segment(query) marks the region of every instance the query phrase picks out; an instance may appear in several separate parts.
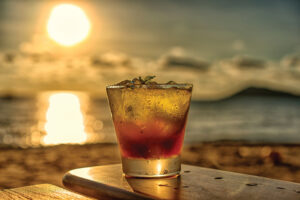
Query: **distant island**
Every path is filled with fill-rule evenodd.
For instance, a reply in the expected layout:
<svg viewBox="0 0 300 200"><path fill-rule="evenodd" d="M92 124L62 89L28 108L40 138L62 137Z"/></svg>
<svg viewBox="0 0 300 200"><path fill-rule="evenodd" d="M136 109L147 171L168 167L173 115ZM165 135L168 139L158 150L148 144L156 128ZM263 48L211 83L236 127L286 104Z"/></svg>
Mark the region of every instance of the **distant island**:
<svg viewBox="0 0 300 200"><path fill-rule="evenodd" d="M229 98L237 96L275 96L273 97L278 96L295 97L300 97L294 94L287 92L275 90L264 88L252 87L248 87L236 93L229 97Z"/></svg>

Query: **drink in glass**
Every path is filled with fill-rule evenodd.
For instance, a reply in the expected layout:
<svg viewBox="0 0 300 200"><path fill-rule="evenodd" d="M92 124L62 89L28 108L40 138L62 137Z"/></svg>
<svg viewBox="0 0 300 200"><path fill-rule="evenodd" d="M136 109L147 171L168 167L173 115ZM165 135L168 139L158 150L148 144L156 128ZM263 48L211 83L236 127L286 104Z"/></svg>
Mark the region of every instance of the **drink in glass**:
<svg viewBox="0 0 300 200"><path fill-rule="evenodd" d="M192 89L192 84L134 84L130 85L117 85L107 86L107 92L113 120L118 140L121 153L123 171L126 175L136 177L164 177L179 174L181 165L180 158L180 154L183 142L188 112L190 104Z"/></svg>

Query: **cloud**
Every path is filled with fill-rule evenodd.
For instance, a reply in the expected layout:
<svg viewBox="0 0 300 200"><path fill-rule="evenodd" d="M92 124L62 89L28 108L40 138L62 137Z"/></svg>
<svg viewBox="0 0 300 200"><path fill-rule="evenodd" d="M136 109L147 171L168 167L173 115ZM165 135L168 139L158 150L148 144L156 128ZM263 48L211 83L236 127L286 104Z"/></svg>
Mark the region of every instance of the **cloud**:
<svg viewBox="0 0 300 200"><path fill-rule="evenodd" d="M91 65L97 67L111 67L122 66L126 66L130 67L131 65L131 59L126 55L121 53L117 53L110 52L97 56L93 56L91 59Z"/></svg>
<svg viewBox="0 0 300 200"><path fill-rule="evenodd" d="M207 62L188 57L180 57L168 56L164 58L161 63L164 68L168 69L172 68L173 69L177 69L192 70L203 71L207 71L209 68L210 64Z"/></svg>
<svg viewBox="0 0 300 200"><path fill-rule="evenodd" d="M300 53L296 53L294 54L288 55L284 57L281 61L282 66L287 67L285 68L299 69L300 71Z"/></svg>
<svg viewBox="0 0 300 200"><path fill-rule="evenodd" d="M246 47L244 41L237 39L239 40L235 40L232 44L232 46L233 50L238 51L242 51L246 49Z"/></svg>
<svg viewBox="0 0 300 200"><path fill-rule="evenodd" d="M168 51L166 55L168 55L176 57L180 57L187 56L189 53L183 48L179 46L176 46L172 48Z"/></svg>
<svg viewBox="0 0 300 200"><path fill-rule="evenodd" d="M254 69L261 69L266 67L267 65L266 61L257 58L246 56L235 56L235 57L226 61L230 66L236 67L243 70Z"/></svg>
<svg viewBox="0 0 300 200"><path fill-rule="evenodd" d="M22 53L31 54L36 54L51 53L55 53L55 52L58 48L57 49L58 45L48 39L50 38L46 36L48 35L42 34L35 34L30 41L28 41L24 42L19 45L19 49Z"/></svg>
<svg viewBox="0 0 300 200"><path fill-rule="evenodd" d="M191 55L191 53L187 52L187 51L180 47L174 47L168 52L159 59L159 64L162 68L163 69L168 70L172 69L173 70L189 70L203 72L208 70L210 65L211 64L207 62L202 60L197 57Z"/></svg>
<svg viewBox="0 0 300 200"><path fill-rule="evenodd" d="M236 56L231 58L208 63L177 46L157 59L147 60L130 56L117 52L110 52L94 55L63 56L46 52L44 53L4 52L0 52L0 91L25 92L31 92L43 90L83 90L103 97L105 94L105 86L127 79L131 79L138 76L153 75L157 75L157 81L163 83L172 80L181 83L194 83L193 96L194 99L219 99L234 93L246 87L251 86L264 87L286 91L293 93L300 94L300 80L294 69L299 68L299 57L286 56L280 63L272 62L251 57L245 56Z"/></svg>
<svg viewBox="0 0 300 200"><path fill-rule="evenodd" d="M239 55L232 58L220 60L215 62L213 67L215 71L219 71L220 74L223 74L223 76L228 76L231 78L237 79L241 84L245 84L245 82L254 82L259 79L266 79L271 77L273 73L274 66L272 67L270 62L266 61L256 58L243 55Z"/></svg>
<svg viewBox="0 0 300 200"><path fill-rule="evenodd" d="M11 53L7 52L2 55L2 60L5 62L9 63L13 63L15 59L16 55L13 53Z"/></svg>

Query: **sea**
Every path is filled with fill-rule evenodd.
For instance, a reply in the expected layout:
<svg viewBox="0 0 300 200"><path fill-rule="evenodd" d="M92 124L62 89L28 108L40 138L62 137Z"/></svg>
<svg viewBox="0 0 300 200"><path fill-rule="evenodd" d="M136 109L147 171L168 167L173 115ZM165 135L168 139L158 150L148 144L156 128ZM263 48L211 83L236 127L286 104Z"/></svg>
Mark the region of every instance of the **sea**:
<svg viewBox="0 0 300 200"><path fill-rule="evenodd" d="M42 93L33 97L20 98L10 97L6 97L0 98L0 145L8 146L27 147L31 147L73 143L77 144L98 143L116 143L116 138L107 99L103 98L93 98L86 94L81 92L55 92L51 91ZM282 95L238 95L226 99L215 101L192 101L190 108L187 125L185 139L185 143L190 143L220 141L240 141L253 143L300 143L300 97Z"/></svg>

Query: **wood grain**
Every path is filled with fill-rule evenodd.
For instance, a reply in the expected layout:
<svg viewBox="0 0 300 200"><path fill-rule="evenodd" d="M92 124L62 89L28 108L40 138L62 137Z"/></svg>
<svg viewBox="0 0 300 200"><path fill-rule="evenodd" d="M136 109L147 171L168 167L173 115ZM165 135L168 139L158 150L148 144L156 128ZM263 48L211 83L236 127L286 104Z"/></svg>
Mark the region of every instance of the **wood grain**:
<svg viewBox="0 0 300 200"><path fill-rule="evenodd" d="M205 168L187 165L182 165L182 172L180 176L168 178L144 179L146 178L127 178L122 173L121 164L112 165L92 167L73 170L66 174L63 179L64 185L72 190L94 197L108 199L180 199L184 200L199 199L203 200L220 199L237 199L242 200L247 199L260 200L258 199L271 200L285 199L294 200L300 200L300 184L291 182L283 181L260 177L230 172Z"/></svg>
<svg viewBox="0 0 300 200"><path fill-rule="evenodd" d="M39 185L36 185L17 188L11 189L0 190L0 199L3 200L71 200L69 199L76 200L91 200L94 198L88 198L78 194L71 192L59 187L53 185L47 184L43 184Z"/></svg>

